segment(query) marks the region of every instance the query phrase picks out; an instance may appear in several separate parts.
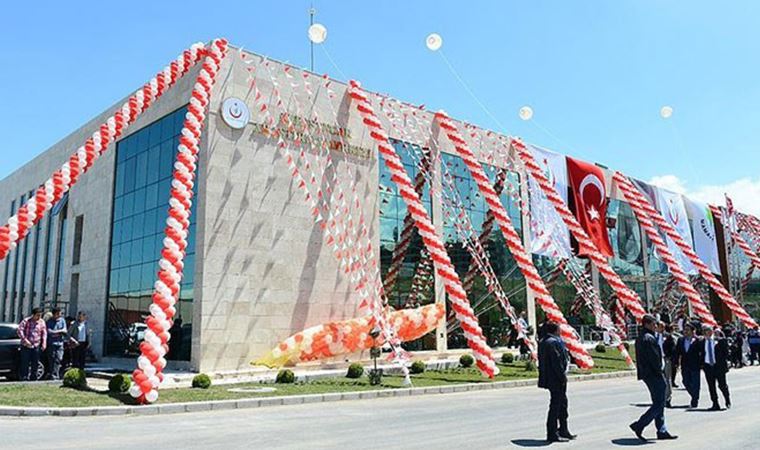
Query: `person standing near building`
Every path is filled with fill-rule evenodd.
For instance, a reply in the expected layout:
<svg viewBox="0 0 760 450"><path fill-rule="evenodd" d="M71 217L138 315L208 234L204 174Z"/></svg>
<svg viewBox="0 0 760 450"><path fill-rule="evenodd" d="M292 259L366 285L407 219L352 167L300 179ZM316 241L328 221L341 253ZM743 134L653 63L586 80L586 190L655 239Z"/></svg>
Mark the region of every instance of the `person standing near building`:
<svg viewBox="0 0 760 450"><path fill-rule="evenodd" d="M749 365L752 366L756 360L760 363L760 332L757 327L749 330L748 334L747 341L749 345Z"/></svg>
<svg viewBox="0 0 760 450"><path fill-rule="evenodd" d="M731 408L730 394L726 380L726 375L728 371L728 343L720 330L714 331L710 326L703 326L703 333L704 337L703 344L704 349L703 351L704 357L702 366L712 402L711 411L721 411L716 386L716 382L723 396L727 408Z"/></svg>
<svg viewBox="0 0 760 450"><path fill-rule="evenodd" d="M692 325L687 323L684 327L684 335L677 341L676 351L681 369L682 379L684 386L691 397L690 406L695 409L698 405L700 392L700 370L702 363L702 353L703 347L698 339L694 334L694 329Z"/></svg>
<svg viewBox="0 0 760 450"><path fill-rule="evenodd" d="M657 431L657 440L669 440L678 438L669 433L666 426L664 416L666 396L666 383L663 370L664 366L663 354L656 336L657 318L648 314L643 317L642 322L643 329L641 334L637 337L635 345L636 353L637 378L645 383L651 398L652 404L637 421L630 424L630 428L640 440L644 441L648 440L642 434L644 429L654 420Z"/></svg>
<svg viewBox="0 0 760 450"><path fill-rule="evenodd" d="M51 318L46 321L46 325L48 338L47 358L48 364L47 368L48 372L48 377L53 380L59 380L64 351L64 341L68 331L60 308L53 308Z"/></svg>
<svg viewBox="0 0 760 450"><path fill-rule="evenodd" d="M68 332L69 336L72 338L75 345L72 350L72 366L76 368L84 369L87 351L89 346L89 335L90 331L87 322L87 314L81 311L78 313L77 320L72 325Z"/></svg>
<svg viewBox="0 0 760 450"><path fill-rule="evenodd" d="M554 322L546 322L542 328L544 335L540 341L538 350L539 370L538 387L550 390L550 402L546 426L547 442L562 442L577 438L569 431L568 424L567 375L570 360L568 351L564 343L559 336L559 325Z"/></svg>
<svg viewBox="0 0 760 450"><path fill-rule="evenodd" d="M19 373L19 378L23 381L36 381L38 376L38 368L41 355L45 351L47 344L47 330L45 322L42 319L42 310L39 308L34 308L31 315L20 322L17 333L21 341Z"/></svg>

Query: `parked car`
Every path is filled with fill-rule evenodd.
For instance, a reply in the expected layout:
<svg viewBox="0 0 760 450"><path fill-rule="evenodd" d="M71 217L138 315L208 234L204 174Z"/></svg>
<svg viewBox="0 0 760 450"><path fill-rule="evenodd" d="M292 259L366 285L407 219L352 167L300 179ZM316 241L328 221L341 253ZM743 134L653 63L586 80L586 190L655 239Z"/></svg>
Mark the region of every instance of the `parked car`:
<svg viewBox="0 0 760 450"><path fill-rule="evenodd" d="M14 380L18 378L18 369L20 349L20 340L17 334L18 325L14 323L0 323L0 374L9 379ZM41 379L44 374L44 366L41 360L38 367L38 379Z"/></svg>
<svg viewBox="0 0 760 450"><path fill-rule="evenodd" d="M18 325L9 323L0 323L0 374L13 379L17 378L18 372L18 364L20 340L17 334Z"/></svg>

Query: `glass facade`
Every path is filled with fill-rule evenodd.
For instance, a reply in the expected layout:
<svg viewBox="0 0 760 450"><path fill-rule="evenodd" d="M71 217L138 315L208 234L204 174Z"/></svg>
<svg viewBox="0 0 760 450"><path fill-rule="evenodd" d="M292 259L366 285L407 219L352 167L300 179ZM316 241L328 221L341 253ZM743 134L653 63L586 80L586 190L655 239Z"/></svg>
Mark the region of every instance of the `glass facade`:
<svg viewBox="0 0 760 450"><path fill-rule="evenodd" d="M117 143L117 155L111 245L109 295L107 315L106 354L114 356L136 356L145 330L144 319L148 315L161 252L175 157L185 113L185 107L166 116ZM195 257L195 201L192 208L184 273L174 326L171 331L172 337L168 359L189 360L192 330L194 261Z"/></svg>
<svg viewBox="0 0 760 450"><path fill-rule="evenodd" d="M485 247L492 268L511 304L518 313L526 308L525 282L507 247L500 229L495 225L488 236ZM449 174L458 195L447 193L450 198L457 198L461 201L476 234L480 235L489 209L461 157L448 154L442 154L443 171ZM493 346L502 346L507 344L510 332L510 325L503 311L485 284L483 276L478 273L468 295L489 344ZM472 259L470 253L463 245L451 217L444 212L443 222L444 228L444 243L460 278L464 279ZM500 198L518 234L522 235L522 221L519 202L510 192L514 192L514 187L519 185L519 175L508 171L504 189L501 194ZM465 348L467 343L456 321L449 318L448 348ZM496 181L497 169L484 164L484 169L492 184ZM449 214L459 214L457 209ZM445 191L448 183L444 183Z"/></svg>
<svg viewBox="0 0 760 450"><path fill-rule="evenodd" d="M390 267L394 250L398 244L407 212L407 208L394 183L381 155L379 155L379 196L381 273L384 281ZM412 286L415 281L415 274L423 261L423 243L415 228L407 251L393 289L386 293L391 306L397 309L427 304L435 302L433 283L423 280L417 275L418 294L412 297ZM405 171L413 181L419 172L407 143L394 142L394 147L401 158ZM428 350L436 348L435 335L431 333L414 342L404 344L409 350ZM429 187L426 182L421 199L430 214L432 210Z"/></svg>

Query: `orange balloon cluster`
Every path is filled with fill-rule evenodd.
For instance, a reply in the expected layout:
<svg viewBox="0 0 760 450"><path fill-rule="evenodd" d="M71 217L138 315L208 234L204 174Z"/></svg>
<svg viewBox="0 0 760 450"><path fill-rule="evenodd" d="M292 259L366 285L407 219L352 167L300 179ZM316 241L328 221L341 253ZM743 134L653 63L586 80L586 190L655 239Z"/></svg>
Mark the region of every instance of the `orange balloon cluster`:
<svg viewBox="0 0 760 450"><path fill-rule="evenodd" d="M308 328L287 338L261 358L253 362L254 365L263 365L271 368L303 362L323 359L370 349L376 343L369 334L375 325L375 320L371 315L365 317L327 323ZM389 314L388 322L402 342L415 340L433 330L445 315L445 307L440 304L432 304L417 308L395 311ZM376 345L381 346L386 342L382 334L377 338Z"/></svg>

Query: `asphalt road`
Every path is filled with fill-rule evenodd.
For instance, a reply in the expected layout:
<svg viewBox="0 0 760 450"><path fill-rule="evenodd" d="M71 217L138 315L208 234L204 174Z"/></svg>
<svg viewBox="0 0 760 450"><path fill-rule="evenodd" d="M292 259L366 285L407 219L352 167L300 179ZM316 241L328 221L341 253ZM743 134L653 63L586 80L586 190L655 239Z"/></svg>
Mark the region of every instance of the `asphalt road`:
<svg viewBox="0 0 760 450"><path fill-rule="evenodd" d="M543 446L545 412L548 394L536 388L516 388L501 390L404 398L393 398L161 416L133 416L77 418L0 418L0 448L23 449L166 449L331 449L335 448L388 449L481 449L535 447ZM666 411L666 420L672 433L680 435L678 441L664 442L652 441L644 446L673 449L686 448L755 449L760 446L760 367L730 371L729 382L734 398L734 408L719 412L706 412L710 400L703 382L701 409L689 410L682 406L689 402L686 392L678 389L674 394L674 405L683 407ZM610 448L640 445L626 426L643 412L648 400L644 385L631 378L591 381L571 384L569 390L572 431L581 435L575 442L554 444L553 448ZM652 437L655 432L651 426L644 434Z"/></svg>

